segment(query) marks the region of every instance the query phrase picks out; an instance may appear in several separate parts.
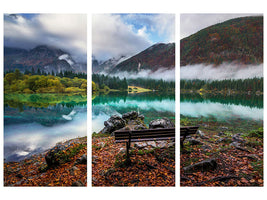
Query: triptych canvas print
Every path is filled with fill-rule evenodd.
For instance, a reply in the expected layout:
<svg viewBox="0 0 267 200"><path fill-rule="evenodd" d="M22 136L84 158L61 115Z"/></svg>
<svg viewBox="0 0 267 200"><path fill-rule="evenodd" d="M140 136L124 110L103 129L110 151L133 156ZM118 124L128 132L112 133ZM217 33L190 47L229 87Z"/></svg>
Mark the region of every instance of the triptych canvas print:
<svg viewBox="0 0 267 200"><path fill-rule="evenodd" d="M91 14L91 27L87 27L87 14L43 14L13 13L3 15L4 32L3 57L3 91L4 121L3 142L4 156L3 169L4 187L35 186L76 186L80 187L119 186L169 186L173 187L198 186L263 186L263 14L179 14L180 36L175 31L177 15L173 14L147 13ZM92 33L91 41L87 40L88 30ZM88 45L91 49L92 55L88 55ZM180 97L179 102L176 96L177 92ZM91 118L86 117L89 111Z"/></svg>

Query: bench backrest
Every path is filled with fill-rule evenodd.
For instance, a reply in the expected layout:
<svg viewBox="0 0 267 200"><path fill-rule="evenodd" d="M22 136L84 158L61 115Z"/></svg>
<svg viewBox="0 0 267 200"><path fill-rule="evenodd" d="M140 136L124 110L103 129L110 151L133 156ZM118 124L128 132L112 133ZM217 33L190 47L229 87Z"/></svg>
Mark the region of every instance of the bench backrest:
<svg viewBox="0 0 267 200"><path fill-rule="evenodd" d="M197 126L186 126L184 127L180 127L180 136L186 136L191 134L195 134L197 131L199 127Z"/></svg>
<svg viewBox="0 0 267 200"><path fill-rule="evenodd" d="M118 130L114 132L115 138L115 142L119 143L124 142L128 142L129 140L129 138L131 138L131 142L145 141L162 140L174 139L175 137L175 128L163 128L161 129L152 129L134 130Z"/></svg>

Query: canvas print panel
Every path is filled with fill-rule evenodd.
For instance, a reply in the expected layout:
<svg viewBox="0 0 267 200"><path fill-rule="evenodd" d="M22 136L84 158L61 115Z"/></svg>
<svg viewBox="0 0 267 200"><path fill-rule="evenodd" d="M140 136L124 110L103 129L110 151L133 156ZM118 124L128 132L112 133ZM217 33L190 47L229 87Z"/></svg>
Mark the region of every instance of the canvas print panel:
<svg viewBox="0 0 267 200"><path fill-rule="evenodd" d="M175 51L174 34L175 16L171 14L94 14L92 22L92 95L92 182L92 186L175 186L175 181L175 66Z"/></svg>
<svg viewBox="0 0 267 200"><path fill-rule="evenodd" d="M263 16L259 14L181 14L180 66L180 92L180 125L181 145L180 158L181 186L263 186Z"/></svg>
<svg viewBox="0 0 267 200"><path fill-rule="evenodd" d="M4 14L4 21L4 186L87 186L87 181L87 90L86 37L86 15L76 14Z"/></svg>

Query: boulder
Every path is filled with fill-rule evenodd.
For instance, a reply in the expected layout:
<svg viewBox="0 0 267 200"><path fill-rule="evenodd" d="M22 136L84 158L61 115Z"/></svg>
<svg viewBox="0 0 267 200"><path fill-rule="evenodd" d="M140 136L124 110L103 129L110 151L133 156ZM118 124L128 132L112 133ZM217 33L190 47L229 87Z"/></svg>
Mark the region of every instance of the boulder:
<svg viewBox="0 0 267 200"><path fill-rule="evenodd" d="M149 123L149 129L165 128L172 128L176 126L174 124L170 119L166 118L161 118L163 119L158 119L154 120Z"/></svg>
<svg viewBox="0 0 267 200"><path fill-rule="evenodd" d="M188 166L183 168L186 173L189 173L199 171L204 171L215 170L217 167L217 163L215 159L216 158L210 158L212 159L208 159Z"/></svg>
<svg viewBox="0 0 267 200"><path fill-rule="evenodd" d="M87 157L84 153L82 156L75 161L75 165L78 164L87 164Z"/></svg>
<svg viewBox="0 0 267 200"><path fill-rule="evenodd" d="M190 145L200 145L204 144L200 141L196 139L191 138L186 140L187 141L188 141Z"/></svg>
<svg viewBox="0 0 267 200"><path fill-rule="evenodd" d="M126 121L127 122L130 120L136 120L138 117L138 113L135 111L130 111L132 112L128 112L122 115L122 119Z"/></svg>
<svg viewBox="0 0 267 200"><path fill-rule="evenodd" d="M63 152L67 147L63 146L65 145L60 144L58 145L57 145L48 151L45 156L45 160L49 168L51 167L55 167L66 162L66 158L64 156L64 152Z"/></svg>
<svg viewBox="0 0 267 200"><path fill-rule="evenodd" d="M99 132L101 133L108 134L106 133L111 134L113 132L122 128L125 127L126 123L124 119L123 119L117 115L112 115L108 120L104 122L105 127Z"/></svg>
<svg viewBox="0 0 267 200"><path fill-rule="evenodd" d="M236 133L238 134L234 134L232 137L233 142L244 143L246 142L243 138L239 137L243 134L240 133Z"/></svg>
<svg viewBox="0 0 267 200"><path fill-rule="evenodd" d="M120 129L129 130L136 130L147 129L146 125L144 123L144 116L142 115L137 115L139 114L135 111L131 111L124 114L120 118L118 115L114 115L110 117L107 121L104 122L105 127L100 131L100 133L111 134L115 131Z"/></svg>

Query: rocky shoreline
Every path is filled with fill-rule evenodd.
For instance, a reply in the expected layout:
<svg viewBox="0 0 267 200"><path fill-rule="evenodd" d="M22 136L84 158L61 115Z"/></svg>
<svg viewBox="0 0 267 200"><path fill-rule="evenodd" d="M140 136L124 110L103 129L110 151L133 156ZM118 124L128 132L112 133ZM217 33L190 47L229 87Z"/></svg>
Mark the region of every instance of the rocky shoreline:
<svg viewBox="0 0 267 200"><path fill-rule="evenodd" d="M180 168L181 172L180 171L181 186L263 186L263 129L261 128L244 132L234 132L236 127L217 126L219 124L208 123L210 124L202 124L199 131L194 135L189 136L184 142L184 149L181 149L180 160L181 164Z"/></svg>
<svg viewBox="0 0 267 200"><path fill-rule="evenodd" d="M7 186L87 186L87 137L83 137L81 138L77 138L56 144L54 147L42 153L33 155L30 157L25 159L18 162L4 162L4 185Z"/></svg>
<svg viewBox="0 0 267 200"><path fill-rule="evenodd" d="M130 112L124 113L121 117L117 115L112 115L108 120L104 122L104 128L98 133L103 134L111 134L111 136L113 132L117 130L140 130L145 129L170 128L175 127L175 125L170 119L166 118L159 119L153 120L149 123L149 128L144 122L144 115L139 115L137 111L132 111Z"/></svg>

